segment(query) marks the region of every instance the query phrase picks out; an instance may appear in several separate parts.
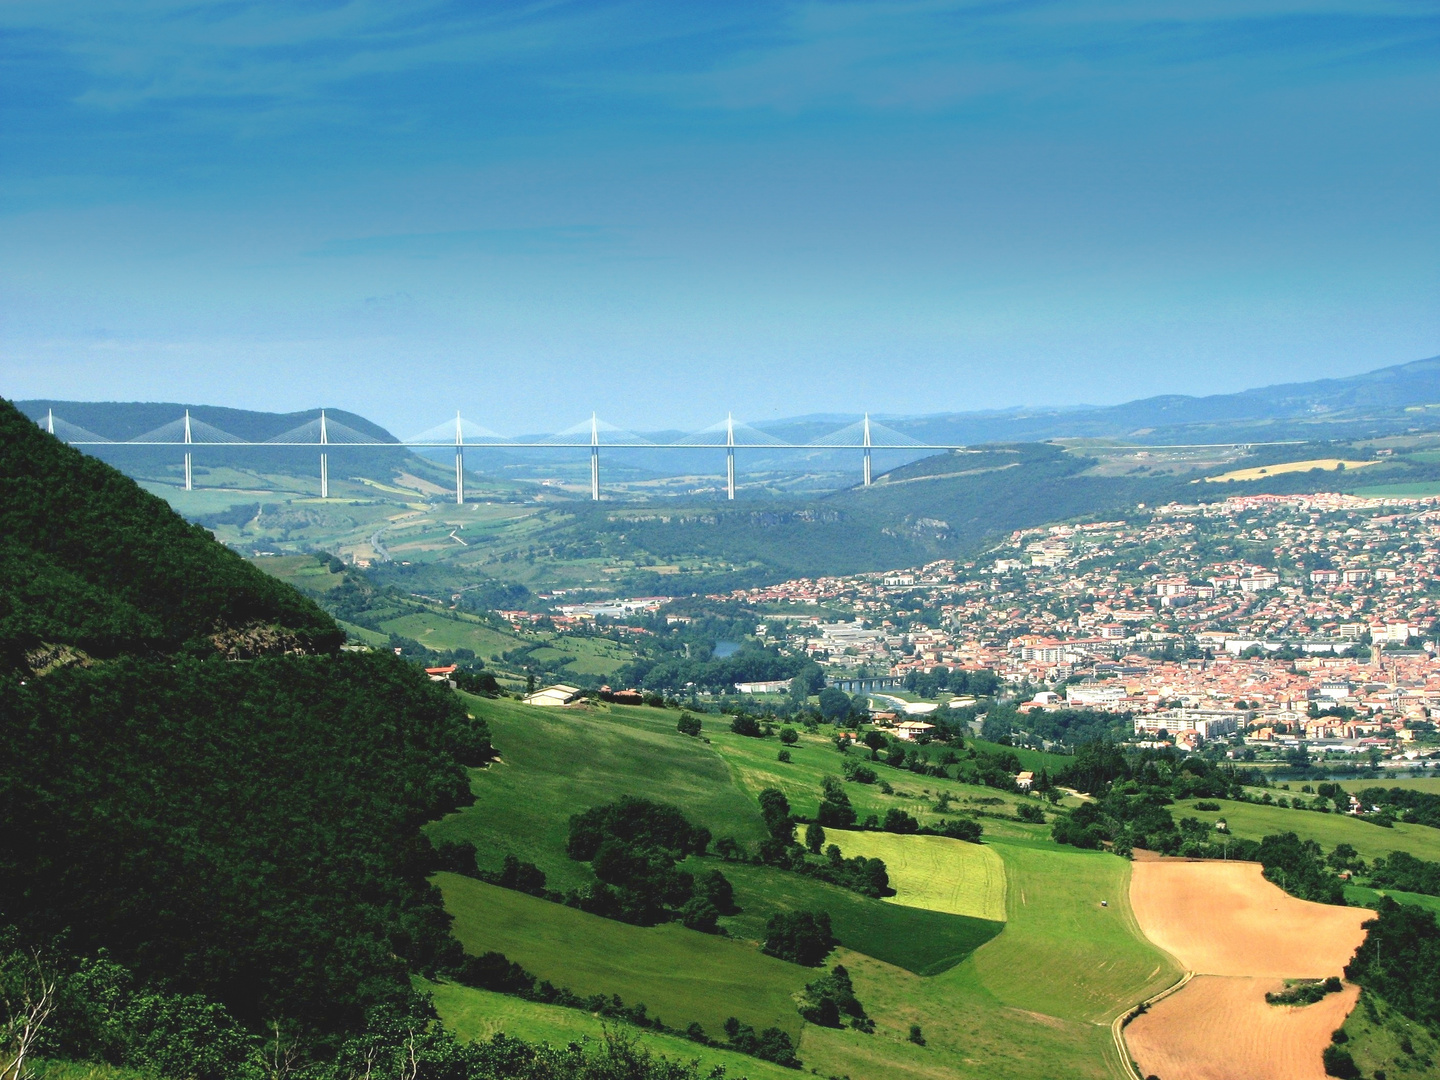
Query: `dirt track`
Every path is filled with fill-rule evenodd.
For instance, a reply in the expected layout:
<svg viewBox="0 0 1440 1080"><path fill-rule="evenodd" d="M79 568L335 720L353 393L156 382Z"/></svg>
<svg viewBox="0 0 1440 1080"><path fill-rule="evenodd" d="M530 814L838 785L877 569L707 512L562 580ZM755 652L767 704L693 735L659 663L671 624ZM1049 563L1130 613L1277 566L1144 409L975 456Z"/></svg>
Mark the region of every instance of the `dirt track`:
<svg viewBox="0 0 1440 1080"><path fill-rule="evenodd" d="M1361 924L1374 914L1366 909L1344 908L1299 901L1265 880L1257 863L1138 861L1133 865L1130 900L1143 933L1197 976L1179 991L1157 1003L1125 1029L1125 1041L1143 1073L1171 1080L1322 1080L1321 1052L1359 997L1353 986L1304 1008L1269 1006L1264 993L1281 987L1285 978L1320 978L1339 974L1364 937Z"/></svg>
<svg viewBox="0 0 1440 1080"><path fill-rule="evenodd" d="M1192 862L1164 860L1134 863L1130 896L1135 915L1147 937L1196 974L1312 978L1338 975L1365 936L1360 925L1374 914L1370 910L1318 904L1297 900L1263 878L1260 864L1216 861Z"/></svg>
<svg viewBox="0 0 1440 1080"><path fill-rule="evenodd" d="M1282 987L1282 979L1202 976L1197 976L1179 992L1157 1003L1149 1012L1133 1021L1125 1031L1128 1047L1146 1075L1153 1073L1165 1080L1324 1080L1321 1052L1357 1000L1360 988L1353 986L1304 1008L1275 1007L1265 1002L1264 993Z"/></svg>

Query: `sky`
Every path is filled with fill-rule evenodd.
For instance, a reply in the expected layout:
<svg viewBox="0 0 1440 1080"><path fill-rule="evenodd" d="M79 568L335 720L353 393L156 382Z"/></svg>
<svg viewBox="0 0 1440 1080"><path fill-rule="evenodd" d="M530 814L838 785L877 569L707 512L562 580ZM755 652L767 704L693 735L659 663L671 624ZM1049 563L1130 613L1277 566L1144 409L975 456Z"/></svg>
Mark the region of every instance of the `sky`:
<svg viewBox="0 0 1440 1080"><path fill-rule="evenodd" d="M1108 404L1160 393L1205 394L1365 371L1440 353L1440 9L1438 0L1065 0L1061 2L584 2L9 0L0 7L0 396L181 401L260 409L349 408L408 436L457 412L505 434L563 429L592 413L631 429L700 428L731 412L750 422L820 412L914 414L1035 405Z"/></svg>

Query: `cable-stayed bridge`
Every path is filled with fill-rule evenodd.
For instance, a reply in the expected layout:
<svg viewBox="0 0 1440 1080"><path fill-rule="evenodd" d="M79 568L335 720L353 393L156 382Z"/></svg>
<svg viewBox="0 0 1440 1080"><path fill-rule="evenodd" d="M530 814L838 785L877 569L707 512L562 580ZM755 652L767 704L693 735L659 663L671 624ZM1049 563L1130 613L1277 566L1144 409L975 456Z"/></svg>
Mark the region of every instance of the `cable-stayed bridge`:
<svg viewBox="0 0 1440 1080"><path fill-rule="evenodd" d="M318 417L261 442L243 439L190 416L189 410L175 420L130 439L108 439L55 415L52 408L38 424L57 438L73 446L171 446L183 449L185 490L193 489L192 458L193 446L268 447L310 447L318 450L321 498L329 498L329 446L424 449L453 448L455 455L455 502L464 503L464 454L466 449L589 448L592 500L600 500L600 449L691 450L709 447L725 450L728 500L735 499L735 452L749 447L770 450L859 450L863 456L863 485L872 483L871 450L964 450L962 445L924 443L873 420L866 414L862 419L807 442L787 442L729 416L699 431L656 441L604 421L594 414L587 420L550 435L509 438L460 416L406 439L380 440L330 418L323 409Z"/></svg>

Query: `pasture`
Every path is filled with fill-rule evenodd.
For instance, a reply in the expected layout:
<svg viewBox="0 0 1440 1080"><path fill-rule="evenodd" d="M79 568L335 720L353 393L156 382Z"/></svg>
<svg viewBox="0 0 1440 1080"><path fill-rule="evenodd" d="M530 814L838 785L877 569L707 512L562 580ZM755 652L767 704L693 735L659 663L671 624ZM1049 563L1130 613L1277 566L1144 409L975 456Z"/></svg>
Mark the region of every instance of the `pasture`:
<svg viewBox="0 0 1440 1080"><path fill-rule="evenodd" d="M828 841L838 845L846 857L881 858L885 863L896 895L888 900L895 904L997 921L1006 919L1004 859L991 847L937 836L903 836L885 833L832 830L827 833Z"/></svg>
<svg viewBox="0 0 1440 1080"><path fill-rule="evenodd" d="M1171 961L1144 938L1127 901L1130 863L1109 854L1058 847L1048 840L1048 827L984 817L987 843L979 846L914 836L829 831L841 847L868 844L893 867L905 904L871 900L801 875L750 865L694 859L690 868L718 866L733 883L741 913L721 919L731 939L705 936L673 925L642 930L451 875L438 877L467 949L498 949L553 983L643 1002L675 1027L697 1018L713 1035L731 1012L759 1028L773 1023L800 1035L799 1056L822 1076L1052 1080L1057 1076L1099 1080L1123 1076L1108 1025L1115 1016L1179 977ZM814 813L824 775L839 775L842 758L827 737L801 735L789 765L775 761L778 740L736 737L722 718L703 717L705 741L676 733L676 711L630 708L543 710L508 702L466 698L473 711L488 719L505 762L471 774L477 803L431 827L438 836L469 837L497 859L507 850L538 863L561 889L589 878L588 867L568 860L563 848L569 814L625 793L671 802L716 833L752 842L764 834L755 798L766 785L782 787L799 813ZM849 967L860 999L878 1026L874 1035L802 1024L791 996L817 973L765 957L756 946L770 912L790 909L829 911L842 946L827 961ZM953 814L968 799L1000 799L1000 804L968 804L1006 812L1023 797L877 766L896 789L886 796L877 785L844 784L861 816L897 806L932 820L940 791L951 793ZM544 1018L555 1038L593 1032L596 1020L573 1010L550 1010ZM516 1030L537 1031L537 1012L517 1002ZM922 1025L928 1045L916 1046L905 1038L911 1023ZM459 1005L444 1004L447 1022L464 1023ZM730 1074L770 1075L746 1062ZM1002 915L1005 923L954 911Z"/></svg>
<svg viewBox="0 0 1440 1080"><path fill-rule="evenodd" d="M671 803L718 836L732 835L743 842L757 841L765 832L755 803L733 785L724 761L702 742L674 731L675 712L665 711L668 725L636 722L606 710L548 709L462 695L474 713L486 719L503 760L471 773L471 787L477 802L428 827L432 838L471 840L483 854L484 868L497 869L507 851L536 864L549 876L551 888L570 888L590 881L589 868L568 858L565 852L569 816L626 794Z"/></svg>
<svg viewBox="0 0 1440 1080"><path fill-rule="evenodd" d="M829 912L836 937L843 946L920 975L935 974L954 966L1002 930L1004 922L917 906L904 906L869 898L810 877L771 868L739 864L719 864L714 860L690 859L683 867L693 873L718 867L733 884L739 913L721 919L721 925L734 937L758 944L763 941L767 919L777 912L803 910Z"/></svg>
<svg viewBox="0 0 1440 1080"><path fill-rule="evenodd" d="M1212 823L1219 819L1226 820L1231 835L1258 840L1269 834L1295 832L1302 840L1313 839L1328 852L1341 842L1352 844L1363 859L1371 860L1400 849L1427 861L1440 861L1440 830L1427 826L1398 823L1392 828L1384 828L1349 815L1282 808L1254 803L1219 799L1220 811L1200 811L1195 808L1196 799L1176 802L1171 809L1176 819L1189 816Z"/></svg>
<svg viewBox="0 0 1440 1080"><path fill-rule="evenodd" d="M570 1042L601 1042L606 1026L634 1039L653 1053L680 1062L698 1061L705 1073L723 1065L726 1075L762 1080L795 1080L795 1071L731 1051L699 1045L681 1037L658 1033L608 1021L592 1014L449 983L432 983L417 979L417 988L430 995L445 1027L462 1040L487 1040L499 1033L533 1042L562 1046Z"/></svg>
<svg viewBox="0 0 1440 1080"><path fill-rule="evenodd" d="M441 874L434 878L444 896L446 909L454 919L454 932L468 953L501 952L537 976L582 995L619 994L628 1006L641 1002L675 1028L697 1021L713 1036L719 1036L726 1018L733 1015L758 1029L776 1026L798 1039L802 1021L791 998L816 974L812 970L769 957L749 945L687 930L675 923L643 929L453 874Z"/></svg>

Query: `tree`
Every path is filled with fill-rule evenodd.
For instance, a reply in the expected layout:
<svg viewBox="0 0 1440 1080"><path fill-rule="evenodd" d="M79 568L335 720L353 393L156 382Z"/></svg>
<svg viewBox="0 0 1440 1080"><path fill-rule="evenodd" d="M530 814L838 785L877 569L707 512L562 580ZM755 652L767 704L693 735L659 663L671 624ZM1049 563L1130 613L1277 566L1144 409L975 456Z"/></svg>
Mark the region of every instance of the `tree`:
<svg viewBox="0 0 1440 1080"><path fill-rule="evenodd" d="M776 839L788 842L793 838L794 823L790 811L788 800L780 790L773 788L766 788L759 793L759 801L761 814L770 833Z"/></svg>
<svg viewBox="0 0 1440 1080"><path fill-rule="evenodd" d="M849 696L837 688L828 687L821 691L818 699L821 714L828 721L833 723L842 721L849 718L852 708L852 702Z"/></svg>
<svg viewBox="0 0 1440 1080"><path fill-rule="evenodd" d="M808 851L818 855L824 847L826 836L824 828L818 821L807 825L805 833L805 845Z"/></svg>
<svg viewBox="0 0 1440 1080"><path fill-rule="evenodd" d="M823 826L834 828L848 828L853 826L857 816L839 780L833 776L826 776L822 783L822 799L817 812L816 821Z"/></svg>
<svg viewBox="0 0 1440 1080"><path fill-rule="evenodd" d="M0 1005L5 1011L0 1020L0 1077L4 1080L28 1080L33 1075L28 1064L44 1036L46 1027L57 1005L58 974L37 950L26 951L11 945L0 959Z"/></svg>
<svg viewBox="0 0 1440 1080"><path fill-rule="evenodd" d="M919 825L915 818L906 812L898 808L892 807L887 810L884 818L883 829L888 832L899 834L913 834L919 832Z"/></svg>
<svg viewBox="0 0 1440 1080"><path fill-rule="evenodd" d="M798 742L798 734L793 727L785 726L779 730L779 738L782 744L788 746L792 746Z"/></svg>
<svg viewBox="0 0 1440 1080"><path fill-rule="evenodd" d="M702 730L701 719L687 712L682 712L677 723L677 730L683 734L694 737L699 736Z"/></svg>

